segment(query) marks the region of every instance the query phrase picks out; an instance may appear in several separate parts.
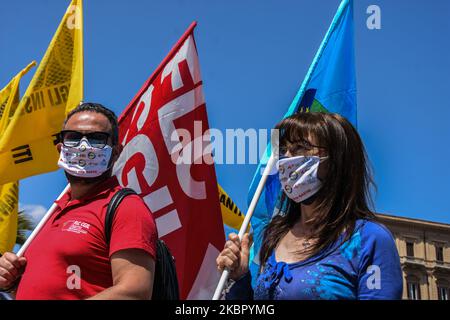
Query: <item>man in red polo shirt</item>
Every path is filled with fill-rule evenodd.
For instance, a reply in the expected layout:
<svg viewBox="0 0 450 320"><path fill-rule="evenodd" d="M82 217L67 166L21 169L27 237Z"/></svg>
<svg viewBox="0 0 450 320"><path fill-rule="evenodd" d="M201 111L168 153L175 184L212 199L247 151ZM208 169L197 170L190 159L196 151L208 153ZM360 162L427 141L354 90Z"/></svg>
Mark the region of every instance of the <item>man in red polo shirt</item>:
<svg viewBox="0 0 450 320"><path fill-rule="evenodd" d="M15 299L150 299L152 294L156 249L157 231L151 212L139 196L133 195L126 197L119 206L114 217L109 246L105 239L105 219L106 209L113 195L121 188L116 178L112 176L112 167L120 154L122 147L118 141L118 126L117 119L113 112L99 104L85 103L76 108L67 116L61 136L61 140L57 147L60 153L59 166L63 168L70 184L70 191L57 201L57 208L25 252L24 257L18 257L12 253L5 253L0 259L0 288L4 289L13 286L19 281Z"/></svg>

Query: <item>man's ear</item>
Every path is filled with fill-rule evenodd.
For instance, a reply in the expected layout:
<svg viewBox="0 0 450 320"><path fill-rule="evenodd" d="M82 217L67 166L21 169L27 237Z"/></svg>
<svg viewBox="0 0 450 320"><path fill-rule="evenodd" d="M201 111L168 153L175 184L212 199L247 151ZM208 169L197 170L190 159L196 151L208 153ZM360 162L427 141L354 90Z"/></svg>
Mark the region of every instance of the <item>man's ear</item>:
<svg viewBox="0 0 450 320"><path fill-rule="evenodd" d="M63 143L58 143L56 146L58 153L60 153L61 152L62 144Z"/></svg>
<svg viewBox="0 0 450 320"><path fill-rule="evenodd" d="M122 144L118 143L117 145L113 147L113 152L112 159L113 157L113 162L117 161L123 149L123 148Z"/></svg>

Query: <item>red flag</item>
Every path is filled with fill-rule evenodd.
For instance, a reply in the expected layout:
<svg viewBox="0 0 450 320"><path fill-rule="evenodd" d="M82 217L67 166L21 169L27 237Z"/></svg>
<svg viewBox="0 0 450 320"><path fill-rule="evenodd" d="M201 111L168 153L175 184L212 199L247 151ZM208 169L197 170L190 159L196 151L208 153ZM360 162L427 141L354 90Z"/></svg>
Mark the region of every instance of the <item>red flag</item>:
<svg viewBox="0 0 450 320"><path fill-rule="evenodd" d="M119 118L120 136L124 149L114 168L114 172L117 176L122 186L133 188L143 198L155 217L159 235L167 244L175 257L182 299L211 299L219 277L214 261L224 245L224 233L218 196L218 191L214 165L210 154L205 154L204 144L208 141L208 131L209 127L200 74L198 57L193 33L196 23L194 22L144 85Z"/></svg>

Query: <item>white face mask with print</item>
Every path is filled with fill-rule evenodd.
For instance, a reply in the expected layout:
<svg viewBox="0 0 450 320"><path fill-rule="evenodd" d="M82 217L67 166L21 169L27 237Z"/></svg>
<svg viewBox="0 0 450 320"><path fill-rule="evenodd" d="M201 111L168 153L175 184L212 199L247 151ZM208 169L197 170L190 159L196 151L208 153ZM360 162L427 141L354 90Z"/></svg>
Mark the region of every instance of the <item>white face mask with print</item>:
<svg viewBox="0 0 450 320"><path fill-rule="evenodd" d="M58 166L64 169L69 174L78 177L91 178L98 177L109 169L109 162L111 158L112 150L111 146L107 145L102 148L96 148L91 146L86 138L84 136L77 147L69 147L62 145L60 155L58 162Z"/></svg>
<svg viewBox="0 0 450 320"><path fill-rule="evenodd" d="M298 156L294 157L289 157L278 160L277 167L279 174L279 179L282 187L285 193L289 198L298 203L308 199L320 190L322 183L317 175L320 160L326 159L328 157L308 156Z"/></svg>

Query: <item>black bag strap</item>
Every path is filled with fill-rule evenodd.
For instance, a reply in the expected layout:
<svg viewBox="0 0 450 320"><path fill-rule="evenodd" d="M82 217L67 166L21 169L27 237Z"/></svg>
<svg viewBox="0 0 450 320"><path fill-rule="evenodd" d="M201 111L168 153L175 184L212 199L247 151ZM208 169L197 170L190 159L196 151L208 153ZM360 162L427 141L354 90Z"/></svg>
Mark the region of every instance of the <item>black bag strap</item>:
<svg viewBox="0 0 450 320"><path fill-rule="evenodd" d="M134 194L138 194L132 189L128 188L124 188L119 190L119 191L115 193L108 205L106 214L105 219L105 239L108 246L110 242L111 236L112 225L115 213L118 207L121 202L126 196Z"/></svg>
<svg viewBox="0 0 450 320"><path fill-rule="evenodd" d="M169 249L162 239L158 239L157 244L157 262L155 266L155 273L153 289L152 300L180 300L179 291L179 287L176 270L175 259L172 255Z"/></svg>
<svg viewBox="0 0 450 320"><path fill-rule="evenodd" d="M157 300L179 300L179 287L176 270L175 260L166 244L159 238L156 243L156 252L157 258L155 266L155 277L153 287L153 292L152 299ZM108 246L109 246L111 237L112 225L115 213L122 200L129 195L138 194L132 189L128 188L124 188L115 193L108 205L105 220L105 239Z"/></svg>

